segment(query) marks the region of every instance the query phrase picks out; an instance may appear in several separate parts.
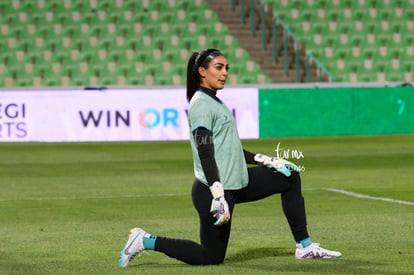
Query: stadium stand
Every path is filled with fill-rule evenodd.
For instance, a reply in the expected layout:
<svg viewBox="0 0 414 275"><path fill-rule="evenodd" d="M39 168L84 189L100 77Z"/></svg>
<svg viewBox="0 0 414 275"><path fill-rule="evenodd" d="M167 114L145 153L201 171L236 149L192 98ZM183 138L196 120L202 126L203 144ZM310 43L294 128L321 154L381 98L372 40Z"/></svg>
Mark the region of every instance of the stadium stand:
<svg viewBox="0 0 414 275"><path fill-rule="evenodd" d="M231 64L230 84L241 84L291 82L297 81L293 55L288 57L288 76L283 77L283 57L278 47L276 63L270 61L271 53L260 48L259 38L252 40L249 24L240 25L240 3L246 3L245 16L261 16L256 6L265 3L267 20L273 21L273 16L282 19L287 28L300 40L300 51L315 57L333 75L334 81L404 81L409 82L413 81L414 61L414 0L301 0L229 0L224 3L220 0L196 0L192 1L176 0L9 0L0 2L0 87L63 87L153 85L184 85L187 60L192 51L210 47L222 48ZM311 63L310 81L317 81L316 65ZM295 41L289 40L289 49L292 54L297 46ZM255 15L249 8L250 2L256 5ZM235 3L238 8L230 13L230 3ZM301 68L300 81L305 81L305 71ZM300 59L301 67L308 58L304 55ZM282 39L287 32L281 31L279 35ZM267 30L268 34L273 30L268 23ZM268 35L267 43L271 43Z"/></svg>
<svg viewBox="0 0 414 275"><path fill-rule="evenodd" d="M334 76L334 81L395 81L399 82L406 81L411 82L414 78L413 74L414 64L412 42L414 38L414 0L334 0L330 1L324 0L305 0L301 1L281 0L266 0L272 7L274 14L282 18L289 27L306 46L308 51L313 53L330 71Z"/></svg>
<svg viewBox="0 0 414 275"><path fill-rule="evenodd" d="M270 83L271 79L263 74L260 66L251 59L249 54L241 48L236 37L232 36L226 27L204 1L154 0L88 0L10 0L0 2L0 76L1 80L0 87L48 87L151 85L185 85L185 73L187 60L192 51L214 46L222 48L225 53L224 46L229 46L238 54L229 53L230 63L233 58L231 84L256 83Z"/></svg>

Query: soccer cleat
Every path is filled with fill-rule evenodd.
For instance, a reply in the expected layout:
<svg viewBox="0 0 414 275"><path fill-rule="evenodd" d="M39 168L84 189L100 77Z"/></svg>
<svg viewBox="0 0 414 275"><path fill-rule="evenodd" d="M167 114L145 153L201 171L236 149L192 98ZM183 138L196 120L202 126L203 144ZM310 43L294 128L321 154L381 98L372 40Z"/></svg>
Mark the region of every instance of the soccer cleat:
<svg viewBox="0 0 414 275"><path fill-rule="evenodd" d="M312 259L317 258L324 259L337 258L341 257L342 254L340 252L328 250L320 247L318 243L312 243L311 245L305 248L302 248L301 245L297 245L296 251L295 255L297 259Z"/></svg>
<svg viewBox="0 0 414 275"><path fill-rule="evenodd" d="M121 252L120 254L119 261L119 266L122 267L127 267L129 263L135 256L140 254L144 252L143 237L146 232L140 228L131 228L128 236L128 240Z"/></svg>

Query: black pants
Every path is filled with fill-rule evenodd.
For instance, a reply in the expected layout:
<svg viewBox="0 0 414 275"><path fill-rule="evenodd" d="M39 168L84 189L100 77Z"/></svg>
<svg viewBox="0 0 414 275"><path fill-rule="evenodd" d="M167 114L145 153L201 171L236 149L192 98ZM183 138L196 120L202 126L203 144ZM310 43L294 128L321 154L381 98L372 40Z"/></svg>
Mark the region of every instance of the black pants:
<svg viewBox="0 0 414 275"><path fill-rule="evenodd" d="M219 264L224 261L230 235L232 218L227 224L220 226L213 225L215 221L210 212L212 197L209 188L205 185L197 180L194 181L192 192L192 198L194 205L198 212L200 221L200 244L193 241L158 237L155 246L155 250L164 253L169 256L192 265L200 265ZM274 194L281 194L282 207L296 242L308 237L304 200L301 191L301 182L299 174L295 172L288 178L265 167L248 168L249 182L247 187L240 190L229 191L225 191L225 197L229 205L230 211L232 214L235 204L256 201Z"/></svg>

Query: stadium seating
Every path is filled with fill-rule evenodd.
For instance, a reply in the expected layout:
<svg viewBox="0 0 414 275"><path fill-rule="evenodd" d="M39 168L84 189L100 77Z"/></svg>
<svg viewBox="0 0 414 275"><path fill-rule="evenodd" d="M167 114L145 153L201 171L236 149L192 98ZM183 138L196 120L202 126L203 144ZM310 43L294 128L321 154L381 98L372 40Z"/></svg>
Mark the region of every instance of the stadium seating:
<svg viewBox="0 0 414 275"><path fill-rule="evenodd" d="M238 40L219 19L217 14L210 9L206 1L200 0L189 1L177 0L65 0L9 0L0 2L0 87L64 87L97 85L101 86L156 85L185 85L186 62L192 51L210 47L222 48L231 63L230 84L271 83L271 79L264 75L260 67L240 45ZM283 20L301 41L306 43L306 47L332 74L335 81L405 81L410 82L414 80L414 0L264 0L273 6L273 13Z"/></svg>
<svg viewBox="0 0 414 275"><path fill-rule="evenodd" d="M0 87L50 87L154 85L184 85L186 65L190 52L214 46L223 49L233 49L228 54L232 69L231 84L255 83L271 83L270 79L263 74L259 65L253 62L248 53L241 48L236 37L232 36L226 26L222 24L216 14L210 10L206 1L199 0L191 1L169 0L86 0L9 0L0 2Z"/></svg>
<svg viewBox="0 0 414 275"><path fill-rule="evenodd" d="M412 42L414 38L414 0L408 0L326 0L305 0L301 1L281 0L267 0L266 2L272 5L274 14L281 18L300 40L306 43L308 51L312 52L334 76L334 81L414 81L414 63Z"/></svg>

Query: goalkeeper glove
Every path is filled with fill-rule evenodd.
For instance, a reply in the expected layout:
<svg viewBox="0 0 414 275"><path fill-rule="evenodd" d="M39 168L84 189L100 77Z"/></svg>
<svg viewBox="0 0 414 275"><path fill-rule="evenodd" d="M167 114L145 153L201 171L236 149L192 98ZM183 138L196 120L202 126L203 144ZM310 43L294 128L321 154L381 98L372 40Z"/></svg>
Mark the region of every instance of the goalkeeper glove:
<svg viewBox="0 0 414 275"><path fill-rule="evenodd" d="M224 190L222 185L220 182L216 181L210 188L211 193L213 197L213 198L210 211L213 215L213 216L216 220L217 221L213 224L217 226L218 226L222 225L226 223L230 220L230 213L228 204L224 196Z"/></svg>
<svg viewBox="0 0 414 275"><path fill-rule="evenodd" d="M295 164L286 160L281 158L271 157L261 154L257 154L254 156L254 160L260 164L267 167L275 170L283 174L287 177L291 176L291 171L294 171L299 172L300 170Z"/></svg>

